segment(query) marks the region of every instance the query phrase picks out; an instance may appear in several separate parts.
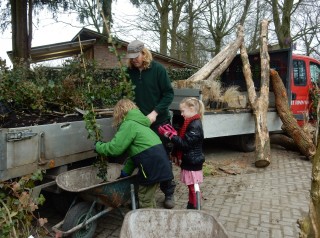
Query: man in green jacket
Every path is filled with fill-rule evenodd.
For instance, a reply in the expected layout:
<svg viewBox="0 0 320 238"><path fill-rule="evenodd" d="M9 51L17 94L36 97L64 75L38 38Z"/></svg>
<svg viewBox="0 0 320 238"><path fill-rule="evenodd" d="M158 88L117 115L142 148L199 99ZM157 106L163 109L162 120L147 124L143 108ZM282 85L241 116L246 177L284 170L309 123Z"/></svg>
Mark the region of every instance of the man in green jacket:
<svg viewBox="0 0 320 238"><path fill-rule="evenodd" d="M102 142L97 142L95 145L96 152L105 156L118 156L126 152L129 157L121 173L122 176L126 176L131 175L136 166L139 170L138 173L139 189L138 193L139 203L139 208L156 208L155 198L155 194L160 182L171 180L173 179L173 174L167 154L163 145L156 133L150 129L150 120L145 116L142 113L133 102L128 99L123 99L118 102L114 108L114 124L119 128L112 140L106 143Z"/></svg>
<svg viewBox="0 0 320 238"><path fill-rule="evenodd" d="M152 54L144 45L144 43L138 40L135 40L128 44L126 58L128 58L128 73L132 82L135 86L135 102L144 115L148 117L151 123L151 129L156 133L157 133L166 149L168 156L169 156L172 149L172 145L168 139L158 133L158 128L163 125L170 123L171 119L169 108L174 96L174 92L166 70L161 64L153 60ZM165 195L164 207L170 209L174 207L174 192L176 185L173 179L168 181L165 181L160 184L160 188Z"/></svg>

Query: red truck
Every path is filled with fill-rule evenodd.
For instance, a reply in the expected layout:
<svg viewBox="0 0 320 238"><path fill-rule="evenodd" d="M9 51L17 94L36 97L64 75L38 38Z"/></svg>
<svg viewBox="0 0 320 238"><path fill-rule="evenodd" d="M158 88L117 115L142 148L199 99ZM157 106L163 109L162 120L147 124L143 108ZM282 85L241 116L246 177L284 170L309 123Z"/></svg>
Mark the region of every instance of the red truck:
<svg viewBox="0 0 320 238"><path fill-rule="evenodd" d="M292 69L291 82L291 110L300 125L303 125L305 121L313 120L315 119L314 115L316 106L316 102L314 97L317 97L317 87L320 82L320 61L310 57L302 55L298 55L292 54Z"/></svg>

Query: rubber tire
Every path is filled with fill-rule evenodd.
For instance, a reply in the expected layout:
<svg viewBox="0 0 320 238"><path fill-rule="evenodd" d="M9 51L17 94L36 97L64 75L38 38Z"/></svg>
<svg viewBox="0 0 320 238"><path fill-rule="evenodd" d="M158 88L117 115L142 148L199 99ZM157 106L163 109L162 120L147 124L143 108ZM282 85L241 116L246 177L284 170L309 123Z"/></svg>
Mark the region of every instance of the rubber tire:
<svg viewBox="0 0 320 238"><path fill-rule="evenodd" d="M66 215L63 223L62 228L63 231L67 231L71 229L81 223L85 218L91 206L91 204L87 202L81 202L70 208L70 209ZM74 238L92 238L95 232L97 225L97 220L90 222L86 227L88 228L84 228L72 233L71 237ZM96 210L97 209L93 208L90 215L89 214L89 218L97 214Z"/></svg>
<svg viewBox="0 0 320 238"><path fill-rule="evenodd" d="M237 145L240 151L241 150L243 152L251 152L255 151L256 148L255 143L255 135L253 134L247 134L245 135L239 135L237 138Z"/></svg>

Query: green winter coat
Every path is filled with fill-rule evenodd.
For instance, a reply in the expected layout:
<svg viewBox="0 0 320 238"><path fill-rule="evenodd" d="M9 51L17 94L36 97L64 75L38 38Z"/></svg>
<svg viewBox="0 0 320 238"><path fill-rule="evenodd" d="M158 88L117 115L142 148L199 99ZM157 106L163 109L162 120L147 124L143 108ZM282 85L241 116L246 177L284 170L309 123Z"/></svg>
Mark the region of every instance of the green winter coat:
<svg viewBox="0 0 320 238"><path fill-rule="evenodd" d="M137 154L155 145L162 143L160 139L150 128L150 121L147 117L143 115L139 109L133 109L128 112L114 137L110 142L106 143L97 143L96 147L96 151L100 154L107 156L118 156L127 151L129 157L135 156Z"/></svg>
<svg viewBox="0 0 320 238"><path fill-rule="evenodd" d="M126 174L130 175L133 171L135 167L139 168L139 175L140 184L150 184L165 181L170 179L173 177L168 158L164 148L160 139L154 131L150 129L150 120L145 116L142 113L139 109L131 109L125 117L113 139L109 142L105 143L101 142L96 142L96 149L97 153L107 156L118 156L126 152L130 158L123 169Z"/></svg>

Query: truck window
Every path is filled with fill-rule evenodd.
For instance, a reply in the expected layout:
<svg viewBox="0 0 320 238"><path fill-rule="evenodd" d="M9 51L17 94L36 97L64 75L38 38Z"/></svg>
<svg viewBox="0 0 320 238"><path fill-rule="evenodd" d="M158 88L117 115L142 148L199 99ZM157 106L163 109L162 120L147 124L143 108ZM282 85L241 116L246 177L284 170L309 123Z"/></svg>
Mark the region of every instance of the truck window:
<svg viewBox="0 0 320 238"><path fill-rule="evenodd" d="M306 73L306 69L305 62L303 61L298 60L294 60L293 63L293 67L294 85L297 86L305 86L307 84Z"/></svg>
<svg viewBox="0 0 320 238"><path fill-rule="evenodd" d="M320 65L316 64L317 63L310 62L310 67L311 81L319 86L320 86Z"/></svg>

